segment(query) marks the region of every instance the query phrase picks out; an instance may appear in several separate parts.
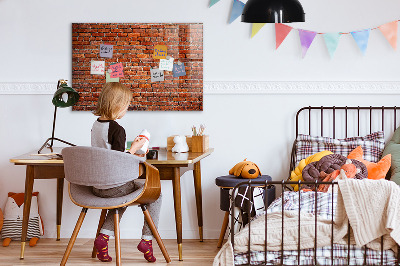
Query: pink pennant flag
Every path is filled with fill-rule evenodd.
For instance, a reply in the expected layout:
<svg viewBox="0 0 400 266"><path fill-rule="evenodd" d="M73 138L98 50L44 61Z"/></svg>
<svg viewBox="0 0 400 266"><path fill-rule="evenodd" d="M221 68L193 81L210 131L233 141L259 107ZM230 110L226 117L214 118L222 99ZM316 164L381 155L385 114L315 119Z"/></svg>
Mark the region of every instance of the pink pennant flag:
<svg viewBox="0 0 400 266"><path fill-rule="evenodd" d="M278 49L278 48L290 32L292 29L293 28L284 24L279 23L275 23L276 39L276 49Z"/></svg>
<svg viewBox="0 0 400 266"><path fill-rule="evenodd" d="M398 21L392 21L394 22L387 23L378 27L393 48L395 51L397 47L397 37L398 25Z"/></svg>
<svg viewBox="0 0 400 266"><path fill-rule="evenodd" d="M302 58L304 58L307 52L315 37L317 33L317 32L310 31L299 29L300 43L301 41L302 51Z"/></svg>

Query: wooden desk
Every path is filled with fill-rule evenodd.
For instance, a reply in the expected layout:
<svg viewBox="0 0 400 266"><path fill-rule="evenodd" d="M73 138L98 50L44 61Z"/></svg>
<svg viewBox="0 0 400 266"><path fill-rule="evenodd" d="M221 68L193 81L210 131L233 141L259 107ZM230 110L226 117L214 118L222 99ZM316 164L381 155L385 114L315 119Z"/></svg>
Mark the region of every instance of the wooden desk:
<svg viewBox="0 0 400 266"><path fill-rule="evenodd" d="M201 177L201 173L200 160L210 155L214 149L210 149L203 153L195 153L191 152L187 153L177 153L167 152L166 149L161 149L158 156L158 160L147 160L147 162L155 166L160 171L160 180L172 180L173 186L174 205L177 237L179 260L182 260L182 221L181 198L181 193L180 178L187 170L193 170L194 185L197 213L199 232L199 236L201 243L203 240L203 227L202 204Z"/></svg>
<svg viewBox="0 0 400 266"><path fill-rule="evenodd" d="M57 210L56 214L57 218L56 225L57 223L57 241L60 241L60 234L62 211L63 192L64 182L64 168L62 159L56 157L58 156L45 156L37 155L37 150L11 159L10 162L16 165L26 165L25 193L24 198L23 220L22 224L21 247L20 259L24 259L24 254L25 248L31 202L34 179L57 179ZM42 153L50 153L50 150L44 149ZM56 153L62 150L54 148Z"/></svg>
<svg viewBox="0 0 400 266"><path fill-rule="evenodd" d="M203 241L203 224L202 207L201 174L200 161L212 153L214 149L210 149L203 153L191 153L175 154L171 152L167 152L166 149L160 149L157 160L147 160L147 162L158 168L161 180L171 180L173 184L173 191L175 215L179 260L182 260L182 221L181 198L180 178L187 170L193 170L194 185L197 211L200 241ZM28 223L34 179L44 179L57 178L57 240L60 240L60 235L62 208L64 179L63 160L54 156L44 156L36 155L37 151L33 151L11 159L10 162L16 165L26 165L25 193L21 242L21 253L20 258L24 259L24 252L25 248ZM54 151L60 153L61 148L54 148ZM43 153L51 152L43 149Z"/></svg>

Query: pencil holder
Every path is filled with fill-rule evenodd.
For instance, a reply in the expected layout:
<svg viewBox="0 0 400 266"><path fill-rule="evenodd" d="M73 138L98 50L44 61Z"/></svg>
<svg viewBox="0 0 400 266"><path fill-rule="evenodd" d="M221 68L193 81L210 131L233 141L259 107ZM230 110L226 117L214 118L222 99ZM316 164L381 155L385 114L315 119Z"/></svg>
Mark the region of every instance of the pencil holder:
<svg viewBox="0 0 400 266"><path fill-rule="evenodd" d="M191 147L192 148L191 151L194 152L204 152L208 150L209 148L209 136L207 135L203 135L201 136L192 136Z"/></svg>

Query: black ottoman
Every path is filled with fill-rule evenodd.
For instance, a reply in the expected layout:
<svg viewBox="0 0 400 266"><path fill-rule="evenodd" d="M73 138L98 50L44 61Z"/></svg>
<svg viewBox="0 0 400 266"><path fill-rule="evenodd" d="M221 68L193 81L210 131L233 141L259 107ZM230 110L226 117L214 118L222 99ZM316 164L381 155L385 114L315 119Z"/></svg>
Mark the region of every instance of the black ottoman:
<svg viewBox="0 0 400 266"><path fill-rule="evenodd" d="M230 190L234 188L237 185L242 182L246 182L250 180L252 181L261 181L263 182L268 181L272 181L271 177L267 175L262 175L254 179L247 179L238 177L231 175L221 176L216 178L215 181L216 185L220 187L220 209L225 212L225 216L223 222L219 239L217 247L220 248L222 244L228 224L229 220L230 202ZM268 198L264 197L267 202L266 206L269 206L275 199L275 186L271 185L267 188L268 192ZM254 183L254 187L261 186Z"/></svg>

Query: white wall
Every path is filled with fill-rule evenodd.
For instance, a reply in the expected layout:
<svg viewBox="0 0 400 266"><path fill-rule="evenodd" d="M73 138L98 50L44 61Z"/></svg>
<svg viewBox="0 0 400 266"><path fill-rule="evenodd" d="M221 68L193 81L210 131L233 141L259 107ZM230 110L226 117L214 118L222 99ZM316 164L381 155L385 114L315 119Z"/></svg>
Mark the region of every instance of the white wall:
<svg viewBox="0 0 400 266"><path fill-rule="evenodd" d="M379 31L372 31L367 55L362 56L350 34L343 36L334 59L330 59L321 36L317 37L305 59L301 59L297 30L291 33L278 51L274 50L275 43L273 25L267 25L252 39L248 38L251 32L251 25L236 21L231 25L227 24L231 0L222 0L209 10L207 0L181 0L113 1L115 6L109 6L110 1L98 0L43 1L13 0L0 0L0 87L6 83L17 85L22 82L33 83L54 83L60 78L71 78L71 22L204 22L204 84L220 81L398 81L399 53L392 50ZM361 91L348 94L275 93L245 94L217 94L212 91L204 95L204 112L129 112L120 122L127 130L128 138L133 138L143 127L152 132L153 146L165 146L167 136L178 133L189 134L192 124L205 123L215 152L202 162L203 205L205 238L218 238L223 215L219 208L219 191L214 182L215 177L226 174L235 163L245 158L257 162L263 174L270 174L276 181L284 178L288 170L290 147L294 137L294 114L300 107L311 105L396 105L400 97L396 91L392 94L365 94ZM4 207L8 191L20 192L24 190L25 168L8 163L9 158L37 149L51 133L52 113L51 94L40 95L34 92L22 95L0 94L0 207ZM330 1L302 0L307 22L292 26L321 32L361 30L398 19L399 2L386 0L378 2L372 0ZM88 112L73 112L68 109L59 109L56 136L79 145L89 145L91 125L95 117ZM40 192L40 209L46 228L46 237L55 237L56 180L37 180L33 189ZM197 238L197 223L192 176L187 172L182 178L183 237L188 238ZM175 227L171 182L163 180L162 187L164 198L159 229L163 238L175 238ZM142 220L139 208L130 208L121 222L123 238L139 238ZM71 203L65 190L61 237L70 237L80 209ZM90 210L79 237L93 237L98 218L99 212Z"/></svg>

